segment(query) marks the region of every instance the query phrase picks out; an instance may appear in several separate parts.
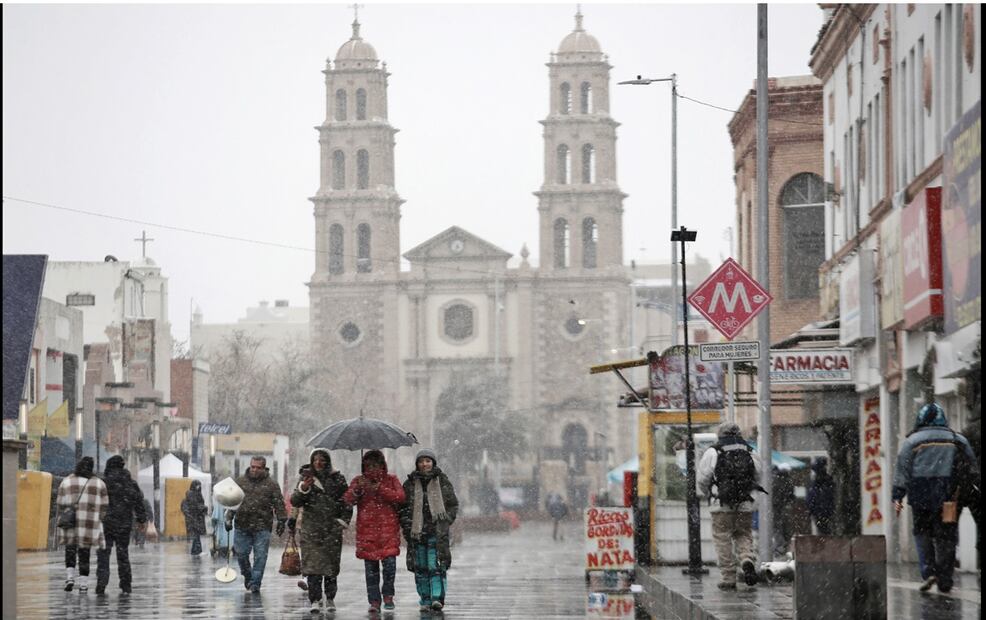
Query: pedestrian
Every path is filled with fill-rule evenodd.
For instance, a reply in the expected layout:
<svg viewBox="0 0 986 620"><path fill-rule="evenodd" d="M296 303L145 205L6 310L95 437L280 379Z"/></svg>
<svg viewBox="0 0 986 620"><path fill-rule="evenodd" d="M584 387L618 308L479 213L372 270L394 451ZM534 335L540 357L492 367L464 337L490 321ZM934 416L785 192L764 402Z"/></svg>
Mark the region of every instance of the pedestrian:
<svg viewBox="0 0 986 620"><path fill-rule="evenodd" d="M266 467L266 457L256 456L251 459L248 471L236 480L236 484L243 490L244 498L237 510L228 510L225 519L225 527L228 532L236 528L233 543L246 590L259 594L265 570L275 515L277 520L276 531L277 536L283 535L286 524L286 512L283 497L279 486L270 476ZM253 566L250 560L251 551L253 555Z"/></svg>
<svg viewBox="0 0 986 620"><path fill-rule="evenodd" d="M789 470L786 466L773 466L772 508L774 520L774 557L787 554L793 534L793 508L795 500L795 493Z"/></svg>
<svg viewBox="0 0 986 620"><path fill-rule="evenodd" d="M132 573L129 558L129 544L131 536L131 530L135 521L138 529L146 528L147 517L144 507L144 495L125 467L125 462L122 456L116 455L108 458L104 472L104 479L108 497L108 507L102 520L105 542L105 546L97 550L97 576L96 595L104 594L109 581L110 571L110 555L115 545L116 551L120 587L122 594L129 595L132 591Z"/></svg>
<svg viewBox="0 0 986 620"><path fill-rule="evenodd" d="M154 519L152 507L148 499L144 496L142 503L144 507L144 512L146 517L146 521L143 527L138 527L136 516L134 518L132 532L133 530L133 541L137 548L143 549L146 539L147 528L149 524L153 523Z"/></svg>
<svg viewBox="0 0 986 620"><path fill-rule="evenodd" d="M761 472L761 464L758 456L744 440L737 424L726 421L718 427L718 442L706 450L699 463L697 473L698 489L709 498L713 537L716 547L721 578L717 588L724 590L735 590L737 578L737 559L743 574L744 582L751 587L757 584L756 563L752 534L752 515L754 508L753 491L762 489L759 484ZM713 494L712 487L717 489Z"/></svg>
<svg viewBox="0 0 986 620"><path fill-rule="evenodd" d="M59 486L57 500L59 511L59 520L60 540L65 546L66 581L64 587L65 591L70 591L75 587L76 563L78 559L78 570L79 592L87 593L90 568L91 547L99 549L105 544L101 520L110 505L106 485L94 473L94 462L92 457L83 457L77 464L73 473L66 477ZM63 526L62 514L73 510L75 514L74 524Z"/></svg>
<svg viewBox="0 0 986 620"><path fill-rule="evenodd" d="M290 499L292 506L303 511L301 527L300 547L302 562L302 574L306 576L311 613L331 612L335 610L334 599L337 593L337 577L340 570L343 530L348 526L352 516L352 507L346 504L343 497L347 489L347 482L343 474L333 469L328 449L316 448L310 454L310 468L302 470L302 475Z"/></svg>
<svg viewBox="0 0 986 620"><path fill-rule="evenodd" d="M898 456L894 473L892 494L896 515L901 513L905 496L911 508L913 520L913 532L917 549L922 581L919 591L926 592L937 583L939 592L946 593L952 589L956 547L958 540L957 510L947 515L948 508L954 508L959 490L954 469L958 463L963 462L971 475L978 479L979 471L975 456L967 439L949 428L944 410L935 402L923 406L917 414L915 428L902 443Z"/></svg>
<svg viewBox="0 0 986 620"><path fill-rule="evenodd" d="M814 521L819 534L825 536L832 535L835 509L835 485L833 477L827 472L827 458L819 457L812 462L811 466L814 476L806 495L806 502L809 513Z"/></svg>
<svg viewBox="0 0 986 620"><path fill-rule="evenodd" d="M447 476L438 466L435 452L424 448L416 455L414 472L410 473L404 483L405 501L399 512L400 522L407 545L407 568L414 573L421 611L433 610L440 611L444 608L447 587L447 571L451 564L451 554L450 527L456 518L458 503L453 486Z"/></svg>
<svg viewBox="0 0 986 620"><path fill-rule="evenodd" d="M564 540L564 535L559 530L560 521L568 515L568 507L559 493L553 492L548 495L546 502L546 507L549 514L553 521L553 540Z"/></svg>
<svg viewBox="0 0 986 620"><path fill-rule="evenodd" d="M201 537L207 533L205 519L209 511L205 504L201 488L201 481L193 480L181 505L181 511L184 516L187 535L191 541L190 555L199 556L202 552Z"/></svg>
<svg viewBox="0 0 986 620"><path fill-rule="evenodd" d="M356 527L356 557L364 561L367 594L370 614L381 610L381 597L384 610L394 610L394 583L396 572L396 559L400 552L400 541L401 531L397 511L405 499L405 493L398 478L388 472L384 454L378 450L369 450L362 458L362 474L354 478L344 496L345 503L358 507Z"/></svg>

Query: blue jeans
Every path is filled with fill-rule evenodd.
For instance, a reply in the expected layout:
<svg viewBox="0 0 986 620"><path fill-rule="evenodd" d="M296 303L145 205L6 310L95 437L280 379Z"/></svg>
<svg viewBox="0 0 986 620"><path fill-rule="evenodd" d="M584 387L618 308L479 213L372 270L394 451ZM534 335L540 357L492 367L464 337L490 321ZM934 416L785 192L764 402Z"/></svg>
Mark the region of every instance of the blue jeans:
<svg viewBox="0 0 986 620"><path fill-rule="evenodd" d="M381 575L381 564L382 566L382 575L383 579L382 596L389 598L393 597L395 592L394 586L396 571L396 557L387 557L380 561L372 560L364 560L365 573L368 601L372 603L381 601L381 589L380 585Z"/></svg>
<svg viewBox="0 0 986 620"><path fill-rule="evenodd" d="M912 504L913 528L922 580L932 576L936 577L939 587L947 590L952 587L956 547L958 540L958 523L945 524L941 520L941 508L923 509L915 508Z"/></svg>
<svg viewBox="0 0 986 620"><path fill-rule="evenodd" d="M422 605L428 605L435 601L444 603L447 587L446 569L439 564L437 556L437 542L436 537L430 536L420 540L414 544L415 562L415 576L416 588Z"/></svg>
<svg viewBox="0 0 986 620"><path fill-rule="evenodd" d="M235 532L233 544L241 572L244 577L247 586L260 587L265 570L271 537L271 531L267 530L254 531L247 531L238 528ZM254 563L251 571L250 554L252 550L254 558Z"/></svg>

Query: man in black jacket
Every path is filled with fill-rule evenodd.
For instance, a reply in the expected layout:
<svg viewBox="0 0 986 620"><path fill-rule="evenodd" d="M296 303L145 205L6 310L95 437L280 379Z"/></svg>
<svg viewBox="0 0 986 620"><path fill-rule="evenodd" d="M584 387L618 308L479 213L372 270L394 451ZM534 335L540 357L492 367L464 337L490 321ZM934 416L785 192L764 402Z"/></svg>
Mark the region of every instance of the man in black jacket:
<svg viewBox="0 0 986 620"><path fill-rule="evenodd" d="M116 545L120 587L123 595L131 594L132 575L129 557L129 546L132 524L136 518L138 528L142 529L146 527L147 519L142 492L125 467L124 457L117 455L108 459L103 478L109 495L109 506L102 521L106 547L97 551L97 578L96 595L103 595L109 580L111 550Z"/></svg>

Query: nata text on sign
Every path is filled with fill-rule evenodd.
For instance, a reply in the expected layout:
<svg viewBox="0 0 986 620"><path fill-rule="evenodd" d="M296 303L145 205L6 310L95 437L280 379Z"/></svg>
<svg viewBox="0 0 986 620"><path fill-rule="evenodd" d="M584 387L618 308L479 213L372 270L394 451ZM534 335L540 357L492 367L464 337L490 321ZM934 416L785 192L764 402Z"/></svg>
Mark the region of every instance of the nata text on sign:
<svg viewBox="0 0 986 620"><path fill-rule="evenodd" d="M634 570L635 562L633 540L634 531L632 509L621 507L592 507L585 510L586 544L586 571L612 570L617 571L625 570L630 571Z"/></svg>

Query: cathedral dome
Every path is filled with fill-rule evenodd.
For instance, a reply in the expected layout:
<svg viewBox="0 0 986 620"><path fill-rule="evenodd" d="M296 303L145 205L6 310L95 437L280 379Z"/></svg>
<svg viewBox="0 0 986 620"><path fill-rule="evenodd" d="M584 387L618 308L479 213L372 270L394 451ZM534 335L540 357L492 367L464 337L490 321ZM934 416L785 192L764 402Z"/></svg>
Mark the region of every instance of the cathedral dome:
<svg viewBox="0 0 986 620"><path fill-rule="evenodd" d="M364 60L377 61L377 55L373 46L362 39L359 34L360 23L354 20L353 25L353 34L350 40L343 44L339 49L335 58L336 61L354 60Z"/></svg>
<svg viewBox="0 0 986 620"><path fill-rule="evenodd" d="M601 53L601 48L596 38L586 32L582 26L582 14L580 12L576 14L576 28L564 38L560 44L558 50L558 54L575 53Z"/></svg>

